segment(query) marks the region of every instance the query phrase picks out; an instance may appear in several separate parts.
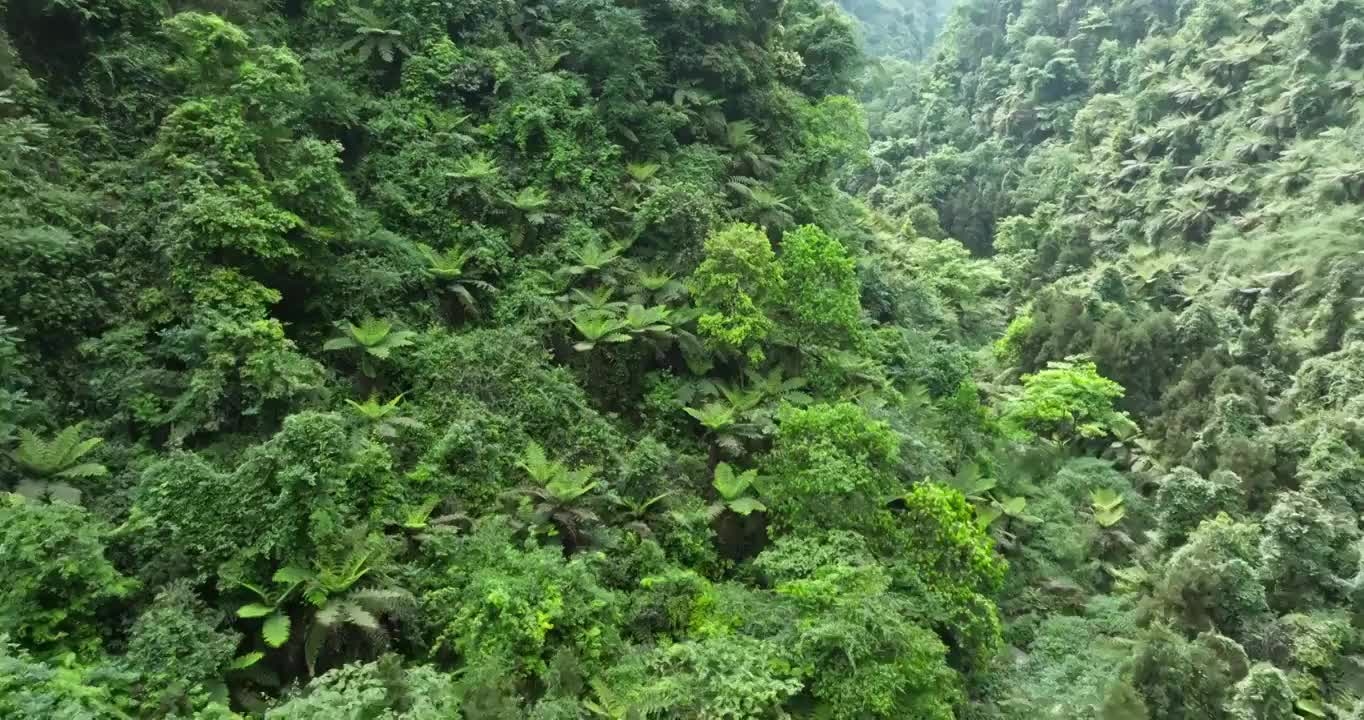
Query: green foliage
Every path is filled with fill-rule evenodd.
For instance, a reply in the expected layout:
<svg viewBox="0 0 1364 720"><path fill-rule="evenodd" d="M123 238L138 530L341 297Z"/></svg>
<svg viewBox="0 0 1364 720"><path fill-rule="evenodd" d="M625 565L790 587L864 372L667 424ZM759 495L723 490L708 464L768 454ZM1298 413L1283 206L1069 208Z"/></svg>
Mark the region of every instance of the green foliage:
<svg viewBox="0 0 1364 720"><path fill-rule="evenodd" d="M80 503L81 491L64 481L102 477L108 474L107 466L94 462L82 462L81 459L101 444L104 439L96 437L81 440L81 429L78 424L63 429L50 440L45 440L32 431L23 428L19 430L19 446L12 454L12 458L27 479L19 482L15 489L18 494L35 499L49 497L76 504Z"/></svg>
<svg viewBox="0 0 1364 720"><path fill-rule="evenodd" d="M1125 393L1120 385L1099 375L1095 363L1086 361L1049 362L1048 369L1022 378L1023 390L1020 396L1008 404L1002 419L1006 425L1019 431L1038 435L1056 442L1072 443L1113 434L1121 435L1130 432L1135 426L1126 414L1113 408L1113 402Z"/></svg>
<svg viewBox="0 0 1364 720"><path fill-rule="evenodd" d="M4 496L0 526L7 591L0 592L0 717L251 717L1131 718L1150 720L1345 716L1358 695L1364 372L1360 248L1364 4L1357 0L1075 0L1068 2L861 0L788 2L567 0L547 3L214 3L168 9L124 0L9 3L0 27L0 487L56 502Z"/></svg>
<svg viewBox="0 0 1364 720"><path fill-rule="evenodd" d="M1295 694L1283 672L1270 665L1262 663L1251 668L1248 675L1237 684L1228 707L1230 717L1236 720L1291 720L1298 716L1295 712Z"/></svg>
<svg viewBox="0 0 1364 720"><path fill-rule="evenodd" d="M384 455L356 454L342 418L331 414L305 413L289 417L280 432L271 439L251 448L230 471L219 469L202 456L185 453L172 455L147 468L136 492L129 524L141 549L162 564L186 563L200 573L210 572L230 560L249 561L262 560L272 567L292 562L305 566L325 550L339 550L345 545L350 527L375 515L382 516L392 496L388 489L392 479Z"/></svg>
<svg viewBox="0 0 1364 720"><path fill-rule="evenodd" d="M795 648L810 672L810 689L820 711L834 717L904 717L951 718L959 696L956 676L946 663L947 649L934 633L915 622L921 617L910 597L893 591L890 574L869 557L865 544L857 535L836 532L812 543L803 538L783 538L759 557L758 565L774 577L776 593L792 599L799 606L800 620Z"/></svg>
<svg viewBox="0 0 1364 720"><path fill-rule="evenodd" d="M786 407L779 413L777 431L771 452L761 463L761 489L776 528L794 531L819 529L867 527L878 512L902 488L896 470L900 440L886 424L872 419L862 408L848 403L813 405L807 408Z"/></svg>
<svg viewBox="0 0 1364 720"><path fill-rule="evenodd" d="M395 330L392 322L376 318L366 318L358 326L349 322L337 325L342 335L327 340L322 349L329 351L336 351L356 349L362 350L361 367L366 376L373 377L377 375L377 369L373 362L374 359L387 360L394 350L410 346L416 333L412 331L402 330Z"/></svg>
<svg viewBox="0 0 1364 720"><path fill-rule="evenodd" d="M620 601L615 593L600 586L585 559L575 558L567 562L558 548L521 547L513 541L513 528L494 518L458 540L438 558L442 563L427 569L420 598L423 612L433 632L435 651L444 654L456 653L472 668L505 674L510 679L543 676L553 656L562 650L574 653L587 677L600 670L606 658L619 650Z"/></svg>
<svg viewBox="0 0 1364 720"><path fill-rule="evenodd" d="M721 462L716 465L712 485L719 496L716 503L712 505L712 512L716 514L726 509L741 516L746 516L753 512L766 512L766 507L760 500L749 493L754 487L757 480L757 470L752 470L736 473L728 463Z"/></svg>
<svg viewBox="0 0 1364 720"><path fill-rule="evenodd" d="M773 321L766 313L767 302L783 287L779 266L766 234L756 226L737 224L707 236L704 249L705 259L691 277L691 292L701 313L697 321L698 331L709 347L717 351L739 353L756 364L765 356L761 346L773 329Z"/></svg>
<svg viewBox="0 0 1364 720"><path fill-rule="evenodd" d="M1238 638L1248 638L1263 625L1269 614L1265 591L1260 578L1259 531L1255 526L1234 522L1228 515L1222 514L1199 524L1185 544L1171 555L1156 588L1156 595L1163 610L1170 614L1172 620L1193 631L1216 630Z"/></svg>
<svg viewBox="0 0 1364 720"><path fill-rule="evenodd" d="M1155 507L1158 526L1168 546L1175 547L1184 542L1188 534L1205 518L1215 517L1221 512L1231 512L1237 509L1241 488L1221 476L1207 480L1188 468L1177 467L1159 481Z"/></svg>
<svg viewBox="0 0 1364 720"><path fill-rule="evenodd" d="M1357 533L1342 528L1328 511L1312 497L1300 492L1288 491L1283 493L1263 520L1263 534L1259 549L1263 564L1262 578L1274 607L1291 607L1307 605L1339 585L1334 579L1350 565L1341 546L1342 539L1354 537Z"/></svg>
<svg viewBox="0 0 1364 720"><path fill-rule="evenodd" d="M83 657L94 657L102 646L100 619L135 589L137 583L122 574L105 555L109 530L101 521L77 507L62 503L47 504L30 501L15 495L0 496L0 545L7 549L0 558L5 576L11 579L0 593L0 632L25 649L46 656L71 652Z"/></svg>
<svg viewBox="0 0 1364 720"><path fill-rule="evenodd" d="M1179 719L1208 718L1225 718L1224 704L1230 697L1233 684L1239 679L1238 672L1245 672L1244 667L1239 668L1205 635L1191 643L1163 626L1154 626L1139 641L1125 674L1151 717Z"/></svg>
<svg viewBox="0 0 1364 720"><path fill-rule="evenodd" d="M125 664L142 679L152 695L144 701L148 707L176 708L181 712L193 712L222 697L226 690L223 682L224 672L233 658L240 638L236 633L217 629L222 620L221 613L209 610L186 582L177 581L158 592L153 602L135 621L129 633Z"/></svg>
<svg viewBox="0 0 1364 720"><path fill-rule="evenodd" d="M295 696L264 714L270 720L296 719L303 720L345 717L383 717L398 720L436 720L459 715L460 697L454 681L450 676L426 666L403 668L398 657L389 655L374 662L348 664L330 671L313 680Z"/></svg>
<svg viewBox="0 0 1364 720"><path fill-rule="evenodd" d="M49 663L40 662L24 650L11 643L6 636L0 635L4 640L0 644L0 712L11 717L39 717L60 720L95 717L123 720L136 717L129 701L133 678L105 664L85 664L69 653Z"/></svg>
<svg viewBox="0 0 1364 720"><path fill-rule="evenodd" d="M629 690L623 694L632 707L645 715L668 711L687 717L729 717L750 720L780 716L782 705L798 693L802 686L796 670L786 658L786 651L775 642L738 635L673 644L632 659L617 672L629 680Z"/></svg>
<svg viewBox="0 0 1364 720"><path fill-rule="evenodd" d="M860 332L859 287L853 261L841 243L814 226L803 226L782 235L779 264L784 282L779 300L792 322L784 326L793 334L792 340L799 345L808 343L841 346L857 343Z"/></svg>

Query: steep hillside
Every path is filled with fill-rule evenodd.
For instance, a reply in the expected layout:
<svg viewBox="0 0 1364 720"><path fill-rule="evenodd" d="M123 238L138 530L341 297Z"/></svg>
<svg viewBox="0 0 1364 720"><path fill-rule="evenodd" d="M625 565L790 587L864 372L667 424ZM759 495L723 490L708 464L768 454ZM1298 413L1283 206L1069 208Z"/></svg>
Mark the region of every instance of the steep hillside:
<svg viewBox="0 0 1364 720"><path fill-rule="evenodd" d="M0 7L0 615L0 718L340 719L1068 719L1221 720L1364 717L1361 544L1364 453L1364 159L1364 0L961 1L930 52L942 4L798 0L288 1L13 0Z"/></svg>
<svg viewBox="0 0 1364 720"><path fill-rule="evenodd" d="M906 237L952 237L990 261L1006 280L1010 323L982 371L1002 385L1079 354L1126 390L1119 406L1131 412L1140 432L1106 449L1099 442L1049 470L999 478L999 487L1026 497L1033 516L1003 550L1011 571L1003 607L1011 653L1003 658L989 717L1224 718L1349 717L1361 693L1360 541L1364 382L1360 303L1364 279L1364 4L1350 1L1258 2L1199 0L1191 2L967 2L957 9L931 62L879 80L870 103L873 161L850 183Z"/></svg>
<svg viewBox="0 0 1364 720"><path fill-rule="evenodd" d="M19 718L214 718L953 717L979 688L1001 639L994 599L1006 568L960 493L927 481L989 458L1001 435L971 382L968 347L993 335L972 289L999 279L951 243L899 244L833 185L834 173L864 163L868 139L860 106L844 94L863 63L850 22L833 7L809 1L286 2L208 1L171 6L138 0L16 1L0 11L0 491L0 716Z"/></svg>

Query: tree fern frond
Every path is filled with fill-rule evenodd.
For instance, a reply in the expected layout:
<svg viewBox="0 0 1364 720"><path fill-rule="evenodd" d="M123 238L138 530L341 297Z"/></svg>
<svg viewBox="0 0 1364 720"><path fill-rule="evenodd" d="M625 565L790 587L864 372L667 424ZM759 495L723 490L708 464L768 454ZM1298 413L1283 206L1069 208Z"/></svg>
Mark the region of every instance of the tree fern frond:
<svg viewBox="0 0 1364 720"><path fill-rule="evenodd" d="M315 574L308 570L294 566L285 566L280 568L273 574L272 578L273 582L291 584L308 582L315 579Z"/></svg>
<svg viewBox="0 0 1364 720"><path fill-rule="evenodd" d="M80 440L81 424L76 424L62 429L50 440L45 440L36 433L26 428L19 428L20 445L11 455L26 473L42 478L57 476L72 478L81 477L93 477L106 474L107 470L104 466L96 463L77 464L81 458L104 441L98 437Z"/></svg>
<svg viewBox="0 0 1364 720"><path fill-rule="evenodd" d="M347 623L374 632L380 628L379 620L374 614L362 607L358 603L346 601L339 604L341 612L344 616Z"/></svg>
<svg viewBox="0 0 1364 720"><path fill-rule="evenodd" d="M262 638L267 645L276 648L280 647L288 641L290 635L291 621L288 615L282 612L277 612L268 618L262 626Z"/></svg>
<svg viewBox="0 0 1364 720"><path fill-rule="evenodd" d="M328 636L327 626L315 622L310 627L305 637L304 650L305 662L310 675L316 673L316 662Z"/></svg>
<svg viewBox="0 0 1364 720"><path fill-rule="evenodd" d="M399 613L416 606L416 599L411 593L405 590L396 588L370 588L357 591L348 595L355 603L368 610L377 614Z"/></svg>
<svg viewBox="0 0 1364 720"><path fill-rule="evenodd" d="M340 608L340 603L333 602L326 604L319 608L313 618L314 623L322 626L328 628L335 626L342 618L342 612Z"/></svg>
<svg viewBox="0 0 1364 720"><path fill-rule="evenodd" d="M74 505L79 505L82 495L80 491L72 486L64 483L28 480L24 480L17 485L14 491L17 495L36 500L58 500Z"/></svg>
<svg viewBox="0 0 1364 720"><path fill-rule="evenodd" d="M86 478L101 477L108 474L108 470L104 465L97 463L84 463L56 472L54 476L73 479L78 478Z"/></svg>
<svg viewBox="0 0 1364 720"><path fill-rule="evenodd" d="M358 343L350 337L336 337L326 341L323 346L323 351L333 351L349 349L358 347Z"/></svg>

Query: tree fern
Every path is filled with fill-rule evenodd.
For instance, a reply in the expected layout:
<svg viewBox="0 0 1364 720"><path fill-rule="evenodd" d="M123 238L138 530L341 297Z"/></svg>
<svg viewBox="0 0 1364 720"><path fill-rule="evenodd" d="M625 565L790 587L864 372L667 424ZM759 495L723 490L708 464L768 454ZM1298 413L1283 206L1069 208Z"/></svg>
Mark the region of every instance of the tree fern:
<svg viewBox="0 0 1364 720"><path fill-rule="evenodd" d="M323 347L323 351L337 351L355 349L362 349L361 366L362 372L369 377L373 377L378 373L372 359L388 359L394 350L410 346L417 332L405 330L395 330L392 321L375 318L366 318L359 325L349 322L337 324L342 334L327 340Z"/></svg>
<svg viewBox="0 0 1364 720"><path fill-rule="evenodd" d="M600 485L593 478L597 471L597 467L587 466L571 469L563 463L548 458L542 446L532 441L528 445L518 466L525 470L531 479L530 483L503 495L518 500L522 514L528 514L529 523L537 534L560 536L565 553L570 553L583 541L585 526L601 521L593 508L593 498L588 495Z"/></svg>
<svg viewBox="0 0 1364 720"><path fill-rule="evenodd" d="M74 425L63 429L50 440L45 440L31 430L23 429L19 431L20 445L11 456L24 472L39 479L60 478L80 478L99 477L107 474L107 468L102 464L90 462L81 462L82 458L103 442L102 438L94 437L81 440L81 425Z"/></svg>
<svg viewBox="0 0 1364 720"><path fill-rule="evenodd" d="M81 440L81 426L77 424L65 428L46 440L30 429L19 429L20 446L10 455L25 477L14 489L18 494L35 499L58 500L72 504L80 504L81 491L64 480L81 480L106 476L109 470L100 463L84 461L82 459L103 442L102 438L96 437Z"/></svg>
<svg viewBox="0 0 1364 720"><path fill-rule="evenodd" d="M352 7L342 18L342 22L352 27L354 36L342 43L341 49L346 52L355 52L358 59L362 62L368 61L372 56L377 55L386 63L394 62L399 52L405 55L412 55L411 51L402 40L403 33L390 27L391 23L381 18L372 10L362 7Z"/></svg>
<svg viewBox="0 0 1364 720"><path fill-rule="evenodd" d="M757 470L752 470L736 473L728 463L722 462L717 464L714 471L712 485L720 497L711 507L711 515L717 515L725 509L745 517L753 512L765 512L767 508L761 501L750 492L758 478Z"/></svg>
<svg viewBox="0 0 1364 720"><path fill-rule="evenodd" d="M381 402L372 394L363 404L350 399L345 400L359 419L361 424L361 437L376 437L386 439L392 439L398 436L400 428L417 429L425 427L419 420L405 416L400 405L404 395L400 394L386 402Z"/></svg>

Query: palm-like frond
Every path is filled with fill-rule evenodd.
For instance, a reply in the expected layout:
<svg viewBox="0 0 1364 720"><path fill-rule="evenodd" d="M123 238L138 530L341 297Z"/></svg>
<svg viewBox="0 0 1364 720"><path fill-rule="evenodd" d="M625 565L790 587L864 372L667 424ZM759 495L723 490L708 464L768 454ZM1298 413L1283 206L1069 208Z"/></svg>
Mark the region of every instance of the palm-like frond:
<svg viewBox="0 0 1364 720"><path fill-rule="evenodd" d="M574 348L579 351L586 351L594 349L601 342L614 343L630 342L631 338L628 334L620 332L625 326L622 321L605 314L591 314L583 316L573 317L570 321L584 340L575 343Z"/></svg>
<svg viewBox="0 0 1364 720"><path fill-rule="evenodd" d="M733 425L737 420L736 414L733 408L724 404L716 402L704 404L701 408L684 408L685 412L711 431L721 431Z"/></svg>
<svg viewBox="0 0 1364 720"><path fill-rule="evenodd" d="M626 172L630 177L633 182L641 186L654 179L661 167L659 164L651 163L629 163L626 167Z"/></svg>
<svg viewBox="0 0 1364 720"><path fill-rule="evenodd" d="M609 287L600 287L590 291L575 288L569 294L558 298L562 302L577 302L567 315L574 316L596 314L614 315L627 307L625 302L614 300L614 289Z"/></svg>
<svg viewBox="0 0 1364 720"><path fill-rule="evenodd" d="M528 215L543 214L550 204L549 194L545 191L532 187L527 187L522 189L510 199L509 204L516 209Z"/></svg>
<svg viewBox="0 0 1364 720"><path fill-rule="evenodd" d="M766 511L766 506L749 492L758 478L756 469L737 473L727 462L719 462L714 471L712 485L719 495L720 501L715 504L742 516L746 516L756 511ZM711 513L718 513L713 505Z"/></svg>
<svg viewBox="0 0 1364 720"><path fill-rule="evenodd" d="M609 245L605 246L595 241L591 241L571 252L576 264L565 267L563 272L569 275L576 276L596 274L601 273L618 260L624 249L617 245Z"/></svg>
<svg viewBox="0 0 1364 720"><path fill-rule="evenodd" d="M391 27L389 22L381 18L372 9L361 7L353 7L342 18L343 23L352 26L354 35L340 45L342 50L348 52L354 51L361 62L367 61L376 53L386 62L394 62L398 52L408 55L413 54L402 40L403 33Z"/></svg>
<svg viewBox="0 0 1364 720"><path fill-rule="evenodd" d="M322 348L326 351L333 351L357 348L362 348L368 355L382 359L388 358L394 350L411 345L416 332L405 330L395 330L392 321L376 318L365 318L359 325L349 322L337 324L342 334L327 341Z"/></svg>
<svg viewBox="0 0 1364 720"><path fill-rule="evenodd" d="M443 280L453 280L461 277L468 262L477 254L473 251L459 248L454 248L444 251L437 250L426 244L418 244L417 248L427 262L427 271L436 278Z"/></svg>
<svg viewBox="0 0 1364 720"><path fill-rule="evenodd" d="M666 306L655 306L647 308L641 305L635 304L628 307L622 321L623 328L634 334L649 333L666 333L671 329L670 318L671 312Z"/></svg>
<svg viewBox="0 0 1364 720"><path fill-rule="evenodd" d="M483 152L480 152L460 158L456 163L455 169L447 173L447 177L463 181L476 182L492 179L499 175L501 171L496 161Z"/></svg>
<svg viewBox="0 0 1364 720"><path fill-rule="evenodd" d="M72 479L98 477L107 474L107 468L101 464L89 462L80 462L82 458L103 442L102 438L94 437L81 440L81 426L77 424L64 428L49 440L45 440L32 430L19 429L20 444L11 456L25 473L41 479L57 477Z"/></svg>
<svg viewBox="0 0 1364 720"><path fill-rule="evenodd" d="M19 495L33 500L46 501L59 501L74 505L79 505L82 497L80 490L66 483L46 481L23 480L15 487L14 492Z"/></svg>

